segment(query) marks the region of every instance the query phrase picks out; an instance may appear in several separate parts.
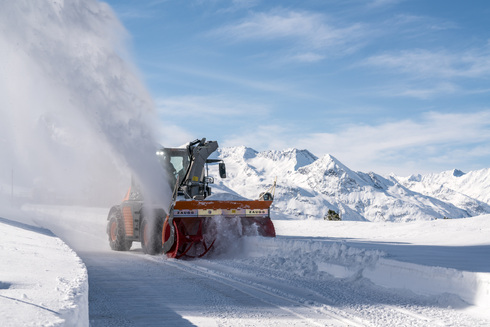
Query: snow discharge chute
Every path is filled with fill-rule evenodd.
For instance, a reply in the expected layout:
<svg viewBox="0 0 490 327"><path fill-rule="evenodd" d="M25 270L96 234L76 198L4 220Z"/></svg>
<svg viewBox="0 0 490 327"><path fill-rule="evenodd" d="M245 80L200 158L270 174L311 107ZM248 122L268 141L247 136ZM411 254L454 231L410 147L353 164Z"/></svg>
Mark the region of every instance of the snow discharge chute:
<svg viewBox="0 0 490 327"><path fill-rule="evenodd" d="M153 254L164 253L170 258L193 257L201 257L210 251L220 235L219 220L224 219L235 224L237 235L254 235L275 237L275 229L269 214L273 198L272 192L263 192L257 200L210 200L211 190L210 186L215 180L208 175L207 165L218 163L220 178L226 178L226 169L221 159L207 159L219 147L217 142L203 139L190 142L186 148L163 148L157 151L157 157L166 171L170 185L175 185L170 207L166 210L143 199L137 183L133 181L131 187L122 203L111 209L108 218L107 231L111 248L118 251L128 251L134 241L141 242L144 253ZM275 182L271 190L275 189Z"/></svg>

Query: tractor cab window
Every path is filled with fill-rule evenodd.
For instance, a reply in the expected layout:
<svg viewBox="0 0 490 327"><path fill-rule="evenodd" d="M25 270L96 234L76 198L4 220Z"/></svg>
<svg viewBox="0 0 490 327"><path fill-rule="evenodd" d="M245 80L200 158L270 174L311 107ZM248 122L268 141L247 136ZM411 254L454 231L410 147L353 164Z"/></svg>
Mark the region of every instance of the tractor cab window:
<svg viewBox="0 0 490 327"><path fill-rule="evenodd" d="M174 156L170 157L170 162L175 170L175 175L180 177L179 179L181 182L183 178L188 166L188 163L187 156L183 157L184 156Z"/></svg>
<svg viewBox="0 0 490 327"><path fill-rule="evenodd" d="M169 176L172 187L174 186L178 177L181 183L187 171L189 164L189 158L186 149L162 149L156 153L162 165L167 172L168 176Z"/></svg>

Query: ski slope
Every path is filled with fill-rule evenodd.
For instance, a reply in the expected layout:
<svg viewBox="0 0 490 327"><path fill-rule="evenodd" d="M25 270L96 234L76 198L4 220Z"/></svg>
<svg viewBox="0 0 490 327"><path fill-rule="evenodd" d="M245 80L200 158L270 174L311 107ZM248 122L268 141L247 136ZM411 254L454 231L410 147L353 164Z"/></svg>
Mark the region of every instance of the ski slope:
<svg viewBox="0 0 490 327"><path fill-rule="evenodd" d="M489 242L486 237L490 231L490 216L451 220L441 220L404 223L346 222L275 220L278 237L274 239L246 238L219 246L216 255L194 260L174 260L159 256L144 255L137 243L129 252L114 252L109 250L105 228L107 209L97 208L25 205L22 212L9 215L0 221L2 236L15 226L12 220L21 220L50 230L74 249L86 266L89 287L87 319L79 319L80 326L158 326L164 325L187 326L371 326L485 326L490 324L489 306L490 278ZM50 303L30 296L31 307L38 310L21 316L26 326L39 326L39 312L58 311ZM23 282L0 291L3 308L15 308L23 305L13 296L5 297L6 292L17 292L21 288L37 284L26 276ZM31 268L44 271L73 256L73 251L62 254L48 255L50 259ZM40 228L30 230L29 240L39 240L35 253L49 253L51 247L42 240L46 233ZM0 255L10 257L13 261L22 262L24 253L8 251L3 236L0 242ZM60 315L52 314L51 326L72 325ZM79 293L83 286L72 285L71 293ZM18 326L18 320L6 320L6 326ZM0 280L5 286L5 269L0 269ZM45 294L58 299L57 293L48 289ZM51 270L53 279L61 273ZM77 266L82 277L85 268ZM83 302L77 306L83 310Z"/></svg>

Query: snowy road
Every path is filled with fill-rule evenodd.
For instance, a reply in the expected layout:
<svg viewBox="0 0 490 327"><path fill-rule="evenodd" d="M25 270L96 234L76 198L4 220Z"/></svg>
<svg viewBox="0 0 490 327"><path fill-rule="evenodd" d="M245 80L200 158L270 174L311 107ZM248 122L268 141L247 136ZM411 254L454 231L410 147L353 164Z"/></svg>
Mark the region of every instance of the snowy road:
<svg viewBox="0 0 490 327"><path fill-rule="evenodd" d="M105 222L106 210L37 207L35 211L44 213L36 219L38 224L48 228L61 237L75 250L86 264L89 275L89 305L91 326L158 326L164 325L193 326L386 326L390 325L407 326L488 326L488 320L468 313L465 309L469 305L454 295L421 296L406 290L385 289L372 283L362 276L362 271L374 263L382 253L374 250L361 250L305 237L291 242L290 237L279 235L276 240L253 238L245 239L227 253L214 258L191 260L171 260L161 256L144 255L136 243L130 252L114 252L109 250L105 233ZM349 269L336 278L331 275L332 267L340 261Z"/></svg>
<svg viewBox="0 0 490 327"><path fill-rule="evenodd" d="M340 281L335 278L316 280L282 272L279 276L266 267L234 260L211 260L177 261L147 256L136 250L129 253L83 253L82 257L88 266L90 294L90 320L92 326L161 326L163 321L166 325L183 326L331 326L376 326L397 325L420 326L479 325L478 321L467 320L464 315L456 314L437 299L427 299L376 288L363 280L353 281Z"/></svg>
<svg viewBox="0 0 490 327"><path fill-rule="evenodd" d="M347 325L358 325L356 320L348 319L329 310L323 310L315 305L306 303L300 294L290 295L291 290L298 293L297 289L291 286L285 287L277 284L277 280L265 282L252 275L238 279L223 272L225 266L219 265L214 269L210 269L201 263L177 262L150 258L135 252L129 255L89 255L90 295L90 320L92 326L125 326L144 325L161 326L163 322L168 325L181 326L199 325L222 326L240 325L247 326L268 325L272 326Z"/></svg>

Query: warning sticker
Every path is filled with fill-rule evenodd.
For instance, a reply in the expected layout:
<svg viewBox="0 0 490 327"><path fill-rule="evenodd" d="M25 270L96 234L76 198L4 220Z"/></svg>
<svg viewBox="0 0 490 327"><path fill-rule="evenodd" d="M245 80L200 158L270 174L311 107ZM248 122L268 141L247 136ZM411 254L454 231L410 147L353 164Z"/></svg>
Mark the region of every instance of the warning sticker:
<svg viewBox="0 0 490 327"><path fill-rule="evenodd" d="M183 210L174 210L174 217L197 217L198 215L198 210L196 209L185 209Z"/></svg>
<svg viewBox="0 0 490 327"><path fill-rule="evenodd" d="M268 209L246 209L246 216L267 216L268 214Z"/></svg>

